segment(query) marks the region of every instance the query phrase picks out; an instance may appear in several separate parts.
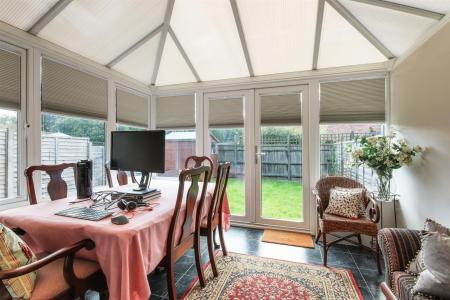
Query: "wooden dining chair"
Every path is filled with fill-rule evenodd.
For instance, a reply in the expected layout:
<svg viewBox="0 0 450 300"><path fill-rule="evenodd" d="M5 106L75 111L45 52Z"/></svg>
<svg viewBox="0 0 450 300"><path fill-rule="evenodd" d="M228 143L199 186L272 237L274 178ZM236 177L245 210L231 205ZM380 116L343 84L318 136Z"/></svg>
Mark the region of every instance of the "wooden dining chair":
<svg viewBox="0 0 450 300"><path fill-rule="evenodd" d="M201 286L205 287L205 281L201 262L200 237L200 225L202 209L205 198L210 170L209 166L202 166L197 168L182 170L179 176L179 185L176 203L174 213L172 217L166 247L166 255L163 261L167 272L167 282L169 299L177 299L174 275L174 265L189 249L194 248L196 268ZM185 208L181 217L182 202L185 202ZM185 188L189 189L184 193Z"/></svg>
<svg viewBox="0 0 450 300"><path fill-rule="evenodd" d="M222 207L228 181L231 163L227 162L227 163L218 164L215 188L209 208L207 218L201 222L200 235L207 236L208 252L211 265L214 276L217 277L218 273L215 261L214 248L218 248L220 246L215 244L215 235L217 228L219 231L220 242L222 249L223 255L226 256L227 252L225 244L223 228L223 220Z"/></svg>
<svg viewBox="0 0 450 300"><path fill-rule="evenodd" d="M31 166L24 170L25 175L26 179L30 205L37 204L37 200L36 195L33 177L33 173L36 171L43 171L47 173L50 177L50 181L47 185L47 191L52 201L62 199L67 197L68 187L66 181L62 177L62 172L67 169L72 168L74 173L74 181L75 179L76 167L76 163L61 163L63 164L49 165L41 165Z"/></svg>
<svg viewBox="0 0 450 300"><path fill-rule="evenodd" d="M190 156L185 160L185 164L184 168L186 169L191 168L196 168L205 165L205 164L210 167L211 171L209 175L208 182L211 180L212 175L214 171L214 164L212 160L209 157L205 156Z"/></svg>
<svg viewBox="0 0 450 300"><path fill-rule="evenodd" d="M43 257L40 257L35 261L25 266L7 270L0 270L0 299L12 299L2 280L10 279L33 272L37 272L35 284L31 296L31 300L35 299L39 300L44 299L74 299L76 298L85 299L85 293L89 290L99 291L102 298L108 298L106 280L104 275L97 263L82 259L74 258L76 252L83 249L92 250L95 245L91 240L82 240L70 246L65 247Z"/></svg>
<svg viewBox="0 0 450 300"><path fill-rule="evenodd" d="M118 170L116 175L119 186L128 185L128 176L127 172L120 170ZM110 164L106 162L105 167L105 172L107 181L110 188L114 187L110 166ZM137 179L135 177L135 173L132 171L130 172L132 183L137 183Z"/></svg>

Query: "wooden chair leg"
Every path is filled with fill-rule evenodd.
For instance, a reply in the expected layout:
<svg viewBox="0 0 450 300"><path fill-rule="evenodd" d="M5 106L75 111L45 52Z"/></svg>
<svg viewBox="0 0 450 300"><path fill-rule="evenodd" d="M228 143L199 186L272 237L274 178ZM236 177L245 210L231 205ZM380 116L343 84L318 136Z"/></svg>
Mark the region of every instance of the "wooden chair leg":
<svg viewBox="0 0 450 300"><path fill-rule="evenodd" d="M315 243L317 244L320 238L322 233L320 229L321 228L317 228L317 231L315 239Z"/></svg>
<svg viewBox="0 0 450 300"><path fill-rule="evenodd" d="M216 265L214 252L213 243L214 245L213 241L214 237L213 238L214 233L213 232L215 231L209 231L207 237L207 241L208 251L210 262L214 277L218 277L218 273Z"/></svg>
<svg viewBox="0 0 450 300"><path fill-rule="evenodd" d="M363 246L362 245L362 241L361 234L359 234L357 235L359 247Z"/></svg>
<svg viewBox="0 0 450 300"><path fill-rule="evenodd" d="M174 271L174 262L170 259L172 258L168 258L167 269L166 267L167 273L166 272L167 282L168 295L170 300L174 300L177 299L176 288L175 284Z"/></svg>
<svg viewBox="0 0 450 300"><path fill-rule="evenodd" d="M378 273L381 274L382 272L381 268L380 255L380 248L378 243L378 239L376 238L375 238L376 254L376 258Z"/></svg>
<svg viewBox="0 0 450 300"><path fill-rule="evenodd" d="M323 260L323 265L326 266L327 266L327 255L328 247L326 239L326 234L327 233L323 232L323 249L324 253Z"/></svg>
<svg viewBox="0 0 450 300"><path fill-rule="evenodd" d="M220 246L216 241L216 236L217 226L213 231L213 239L214 247L215 249L219 249L220 247Z"/></svg>
<svg viewBox="0 0 450 300"><path fill-rule="evenodd" d="M202 267L201 262L201 258L200 243L198 234L196 234L194 240L194 248L196 267L198 276L201 287L205 287L206 285L205 281Z"/></svg>
<svg viewBox="0 0 450 300"><path fill-rule="evenodd" d="M227 253L225 242L223 228L221 224L218 225L219 231L220 242L222 250L224 256L225 256L229 255Z"/></svg>

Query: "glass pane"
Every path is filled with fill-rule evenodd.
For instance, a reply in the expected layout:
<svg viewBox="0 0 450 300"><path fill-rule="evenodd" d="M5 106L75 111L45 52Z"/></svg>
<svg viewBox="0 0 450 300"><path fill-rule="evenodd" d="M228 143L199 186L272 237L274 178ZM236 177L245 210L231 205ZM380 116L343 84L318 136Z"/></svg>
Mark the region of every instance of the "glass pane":
<svg viewBox="0 0 450 300"><path fill-rule="evenodd" d="M272 0L257 1L249 0L237 0L239 11L242 22L246 40L255 74L259 75L306 70L310 70L312 66L312 61L317 11L317 0L305 0L301 1L293 0L282 0L284 1Z"/></svg>
<svg viewBox="0 0 450 300"><path fill-rule="evenodd" d="M299 222L303 220L303 198L302 175L302 137L301 114L301 94L291 95L261 96L261 140L260 144L261 160L261 185L262 217L273 219L295 221ZM290 108L290 117L283 119L274 117L276 112L283 112L283 108L274 109L274 103L282 103L282 105Z"/></svg>
<svg viewBox="0 0 450 300"><path fill-rule="evenodd" d="M0 199L9 198L16 198L19 194L19 179L18 164L19 160L18 149L18 120L19 112L14 110L8 110L0 108Z"/></svg>
<svg viewBox="0 0 450 300"><path fill-rule="evenodd" d="M184 169L185 160L190 156L195 155L196 151L196 133L195 129L190 129L174 130L166 129L165 156L165 174L160 174L157 176L172 177L178 177L180 170Z"/></svg>
<svg viewBox="0 0 450 300"><path fill-rule="evenodd" d="M147 130L147 129L143 127L139 127L131 125L123 124L117 124L117 130L120 131L142 131Z"/></svg>
<svg viewBox="0 0 450 300"><path fill-rule="evenodd" d="M157 77L156 85L162 85L177 84L189 82L196 82L196 78L191 71L185 60L179 51L175 43L170 35L168 35L166 41Z"/></svg>
<svg viewBox="0 0 450 300"><path fill-rule="evenodd" d="M325 6L321 39L319 52L318 67L323 68L372 63L386 61L387 59L347 21L326 2Z"/></svg>
<svg viewBox="0 0 450 300"><path fill-rule="evenodd" d="M231 214L241 216L246 215L245 204L245 158L244 131L243 125L237 126L215 125L213 117L216 113L213 108L212 102L217 101L224 102L228 99L210 99L209 122L209 137L211 144L211 158L215 164L227 162L231 162L230 176L227 188L227 193ZM244 124L244 102L242 98L231 98L227 100L233 102L233 106L239 103L241 115L238 121L233 123Z"/></svg>
<svg viewBox="0 0 450 300"><path fill-rule="evenodd" d="M168 0L137 0L133 1L111 0L79 0L72 2L60 13L40 32L39 36L102 64L108 63L162 23Z"/></svg>
<svg viewBox="0 0 450 300"><path fill-rule="evenodd" d="M438 22L437 20L397 11L389 9L348 0L344 0L340 2L373 34L389 49L398 57L400 56L416 42L418 38L422 36L429 28Z"/></svg>
<svg viewBox="0 0 450 300"><path fill-rule="evenodd" d="M93 161L93 186L106 185L104 168L105 162L105 122L91 119L44 113L42 114L41 159L42 164L47 164L72 163L88 159ZM76 191L73 172L69 170L63 172L63 177L67 182L69 190L69 195L76 195ZM46 197L46 189L49 179L48 174L43 174L41 182L43 196Z"/></svg>
<svg viewBox="0 0 450 300"><path fill-rule="evenodd" d="M371 169L363 166L359 167L352 166L352 159L351 154L347 148L354 143L356 138L360 136L367 136L371 134L371 127L375 132L375 134L384 134L384 125L379 123L371 123L360 124L348 122L349 123L329 124L320 124L320 177L333 176L343 176L357 180L364 184L368 188L372 187L374 173Z"/></svg>
<svg viewBox="0 0 450 300"><path fill-rule="evenodd" d="M249 75L230 3L228 0L219 0L215 1L205 0L177 0L175 3L173 13L171 20L171 25L179 40L198 73L202 81L241 77L245 77Z"/></svg>
<svg viewBox="0 0 450 300"><path fill-rule="evenodd" d="M0 20L11 25L19 28L23 30L28 31L58 0L41 0L37 1L33 0L23 0L19 1L15 0L2 0L0 3Z"/></svg>
<svg viewBox="0 0 450 300"><path fill-rule="evenodd" d="M157 49L159 44L160 38L160 34L157 34L152 38L115 65L112 68L138 80L147 84L151 84L152 75L156 58Z"/></svg>

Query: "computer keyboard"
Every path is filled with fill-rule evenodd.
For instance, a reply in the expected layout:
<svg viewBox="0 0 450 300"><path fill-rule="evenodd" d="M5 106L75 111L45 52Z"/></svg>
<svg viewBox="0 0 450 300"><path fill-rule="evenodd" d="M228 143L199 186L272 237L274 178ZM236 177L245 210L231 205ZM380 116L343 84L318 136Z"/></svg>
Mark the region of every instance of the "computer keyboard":
<svg viewBox="0 0 450 300"><path fill-rule="evenodd" d="M80 207L73 207L55 213L55 215L63 216L68 217L87 220L94 221L98 221L111 215L112 215L112 212L103 210L97 210L92 208Z"/></svg>

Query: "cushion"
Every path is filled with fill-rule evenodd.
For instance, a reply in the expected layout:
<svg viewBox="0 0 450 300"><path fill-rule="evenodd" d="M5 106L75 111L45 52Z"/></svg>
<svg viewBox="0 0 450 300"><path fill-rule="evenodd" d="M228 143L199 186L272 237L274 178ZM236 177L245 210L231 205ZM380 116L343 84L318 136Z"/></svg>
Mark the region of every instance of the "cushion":
<svg viewBox="0 0 450 300"><path fill-rule="evenodd" d="M64 258L61 258L41 268L37 272L37 280L30 300L37 299L35 300L46 299L52 299L66 292L68 292L69 286L64 279L63 270ZM79 278L84 279L97 272L100 268L98 264L94 262L82 259L74 259L74 273Z"/></svg>
<svg viewBox="0 0 450 300"><path fill-rule="evenodd" d="M423 255L421 250L419 250L416 255L409 263L406 269L406 272L413 275L418 275L423 271L426 269L426 268L423 261ZM450 229L440 224L433 220L427 218L424 224L424 230L426 230L420 234L424 235L428 232L436 232L447 235L450 235Z"/></svg>
<svg viewBox="0 0 450 300"><path fill-rule="evenodd" d="M355 220L350 219L343 217L335 215L324 213L323 218L319 220L319 224L322 231L327 232L333 232L331 231L340 232L352 232L359 233L371 236L376 236L378 232L378 228L376 224L366 217L362 217Z"/></svg>
<svg viewBox="0 0 450 300"><path fill-rule="evenodd" d="M325 213L332 214L344 217L353 219L357 219L359 215L361 207L361 191L342 190L334 188L330 190L330 195L328 207L325 209Z"/></svg>
<svg viewBox="0 0 450 300"><path fill-rule="evenodd" d="M361 196L360 201L360 205L359 216L365 216L366 212L366 209L364 201L365 197L366 190L363 188L348 188L340 187L336 186L335 189L352 192L356 193L360 193Z"/></svg>
<svg viewBox="0 0 450 300"><path fill-rule="evenodd" d="M414 292L426 294L446 299L450 299L450 250L450 236L436 232L430 232L422 237L422 243L423 261L427 270L421 272L414 287Z"/></svg>
<svg viewBox="0 0 450 300"><path fill-rule="evenodd" d="M5 270L14 269L31 263L36 261L36 257L28 245L17 235L11 230L2 224L0 224L0 269ZM14 278L3 280L3 282L8 292L13 299L21 298L24 299L29 299L35 283L36 277L36 272L32 272L25 275Z"/></svg>

